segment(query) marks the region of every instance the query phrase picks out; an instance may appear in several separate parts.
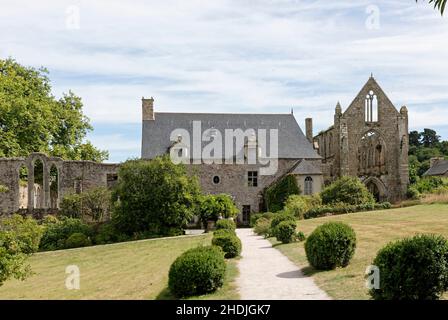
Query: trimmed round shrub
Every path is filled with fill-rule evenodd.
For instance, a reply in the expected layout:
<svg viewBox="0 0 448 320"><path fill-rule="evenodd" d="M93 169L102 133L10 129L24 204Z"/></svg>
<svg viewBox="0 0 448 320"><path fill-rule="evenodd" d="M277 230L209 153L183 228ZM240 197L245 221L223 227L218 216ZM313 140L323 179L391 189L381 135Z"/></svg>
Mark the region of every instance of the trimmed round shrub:
<svg viewBox="0 0 448 320"><path fill-rule="evenodd" d="M185 252L174 261L170 268L168 285L172 294L179 298L210 293L215 291L222 286L226 268L226 264L222 250L218 247L214 246L207 246L205 247L199 247L191 249Z"/></svg>
<svg viewBox="0 0 448 320"><path fill-rule="evenodd" d="M296 235L296 239L301 242L302 240L303 242L306 238L305 234L301 231L299 231Z"/></svg>
<svg viewBox="0 0 448 320"><path fill-rule="evenodd" d="M76 248L89 246L92 244L90 239L85 235L81 233L73 233L65 242L65 247L68 248Z"/></svg>
<svg viewBox="0 0 448 320"><path fill-rule="evenodd" d="M448 241L441 236L431 235L419 235L414 237L390 243L380 250L372 263L379 268L380 276L380 289L371 289L369 292L373 299L380 300L429 300L438 299L447 288L448 284Z"/></svg>
<svg viewBox="0 0 448 320"><path fill-rule="evenodd" d="M305 243L305 249L307 258L311 266L319 270L330 270L339 267L344 267L348 265L355 252L356 246L356 235L353 229L347 224L339 222L328 222L316 228L307 239Z"/></svg>
<svg viewBox="0 0 448 320"><path fill-rule="evenodd" d="M234 230L236 229L236 225L234 221L226 219L222 219L217 221L215 226L217 230L224 229Z"/></svg>
<svg viewBox="0 0 448 320"><path fill-rule="evenodd" d="M266 212L262 214L262 217L269 220L272 220L275 215L275 213L270 212Z"/></svg>
<svg viewBox="0 0 448 320"><path fill-rule="evenodd" d="M279 214L274 214L274 215L271 221L271 228L274 230L277 226L279 224L284 221L291 221L295 222L296 220L294 216L288 214L282 213L277 213Z"/></svg>
<svg viewBox="0 0 448 320"><path fill-rule="evenodd" d="M262 217L263 218L258 219L254 227L254 232L259 235L265 235L269 234L269 233L271 222L270 220Z"/></svg>
<svg viewBox="0 0 448 320"><path fill-rule="evenodd" d="M297 226L295 222L291 221L281 221L276 228L276 236L277 240L282 242L283 243L289 243L295 241L296 229Z"/></svg>
<svg viewBox="0 0 448 320"><path fill-rule="evenodd" d="M241 252L242 245L240 240L236 235L226 234L225 235L221 235L215 236L212 240L212 244L216 246L221 247L225 254L225 258L233 258L239 256Z"/></svg>

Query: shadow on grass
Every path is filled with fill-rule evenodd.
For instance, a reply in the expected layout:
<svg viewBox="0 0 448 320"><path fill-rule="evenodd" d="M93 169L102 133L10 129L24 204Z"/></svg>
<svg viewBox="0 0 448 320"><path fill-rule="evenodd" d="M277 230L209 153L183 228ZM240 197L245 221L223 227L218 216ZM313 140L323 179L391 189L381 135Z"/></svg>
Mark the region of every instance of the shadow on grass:
<svg viewBox="0 0 448 320"><path fill-rule="evenodd" d="M155 299L156 300L176 300L176 299L172 293L170 291L168 287L165 287L157 296Z"/></svg>

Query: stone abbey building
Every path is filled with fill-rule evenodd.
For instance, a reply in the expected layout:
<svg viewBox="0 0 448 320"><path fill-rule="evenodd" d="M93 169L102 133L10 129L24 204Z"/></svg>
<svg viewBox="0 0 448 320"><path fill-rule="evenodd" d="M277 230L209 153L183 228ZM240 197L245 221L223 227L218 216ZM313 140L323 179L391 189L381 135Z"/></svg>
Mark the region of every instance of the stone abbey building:
<svg viewBox="0 0 448 320"><path fill-rule="evenodd" d="M329 182L338 177L346 175L359 177L374 195L378 201L387 201L396 202L405 198L409 182L408 163L408 112L405 105L398 111L372 76L367 82L347 109L343 112L339 102L335 108L334 123L331 127L314 137L314 144L322 158L322 169L325 181Z"/></svg>
<svg viewBox="0 0 448 320"><path fill-rule="evenodd" d="M344 175L359 177L363 181L378 200L395 202L405 198L408 182L408 115L406 107L397 110L372 76L344 112L339 102L335 108L334 125L313 137L312 118L305 119L305 135L292 114L169 113L154 111L154 99L142 99L142 159L152 159L157 156L167 154L177 154L186 161L188 171L198 176L203 191L211 194L224 193L231 194L241 212L238 218L241 223L248 223L251 213L265 210L264 199L265 190L287 175L293 175L304 195L320 192L324 184ZM39 153L34 153L25 158L0 158L0 183L10 190L0 194L0 213L13 213L21 210L46 212L58 209L60 201L65 194L77 192L100 186L111 187L116 181L119 164L105 164L86 161L66 161ZM203 152L210 149L211 142L215 143L212 152ZM232 140L226 140L228 131ZM267 167L275 169L264 173ZM232 152L228 153L227 146L231 146ZM35 173L37 163L40 173Z"/></svg>

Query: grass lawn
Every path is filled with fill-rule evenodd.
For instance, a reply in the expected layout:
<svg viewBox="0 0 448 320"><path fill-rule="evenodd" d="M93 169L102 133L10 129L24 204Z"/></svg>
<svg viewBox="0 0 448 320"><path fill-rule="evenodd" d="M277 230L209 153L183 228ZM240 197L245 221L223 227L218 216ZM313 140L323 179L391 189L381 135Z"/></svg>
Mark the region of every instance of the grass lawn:
<svg viewBox="0 0 448 320"><path fill-rule="evenodd" d="M182 253L188 249L201 245L210 245L212 234L203 235L139 241L67 250L48 252L35 254L29 259L34 275L23 281L12 280L6 281L0 289L0 299L173 299L167 288L169 266ZM199 299L239 299L238 294L233 280L238 273L235 261L228 260L228 264L225 285L214 294L196 298ZM65 270L68 265L78 265L81 275L80 290L67 290L65 286L66 275Z"/></svg>
<svg viewBox="0 0 448 320"><path fill-rule="evenodd" d="M379 249L383 247L388 242L421 233L441 234L448 238L448 204L434 204L432 205L421 205L405 208L349 214L298 221L298 230L303 231L307 236L318 226L328 221L341 221L349 224L354 228L357 238L357 248L354 256L348 267L329 271L316 271L308 265L304 249L304 242L283 245L278 243L274 239L270 239L276 247L298 265L305 267L304 272L309 275L313 275L314 281L334 299L369 299L365 284L364 273L367 266L371 264ZM447 293L443 298L448 298Z"/></svg>

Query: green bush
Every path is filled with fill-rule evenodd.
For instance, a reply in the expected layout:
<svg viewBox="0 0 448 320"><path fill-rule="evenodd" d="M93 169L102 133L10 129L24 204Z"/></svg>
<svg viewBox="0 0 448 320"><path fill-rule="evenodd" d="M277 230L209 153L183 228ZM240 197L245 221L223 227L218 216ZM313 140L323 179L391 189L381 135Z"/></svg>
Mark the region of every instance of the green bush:
<svg viewBox="0 0 448 320"><path fill-rule="evenodd" d="M238 215L239 211L230 195L226 194L220 194L216 195L206 195L201 197L199 209L199 215L200 219L204 226L206 226L208 221L216 221L220 218L233 218Z"/></svg>
<svg viewBox="0 0 448 320"><path fill-rule="evenodd" d="M296 231L297 224L293 221L281 221L276 228L276 232L275 233L277 240L282 242L283 243L289 243L295 241Z"/></svg>
<svg viewBox="0 0 448 320"><path fill-rule="evenodd" d="M297 195L292 195L288 197L285 203L284 210L285 213L292 215L300 219L303 219L306 212L313 208L320 206L322 204L320 196L316 195L312 196L307 195L303 196Z"/></svg>
<svg viewBox="0 0 448 320"><path fill-rule="evenodd" d="M47 250L53 250L64 249L66 240L74 233L81 233L89 237L93 236L93 231L91 227L78 219L72 218L64 218L55 223L47 224L44 228L44 233L40 243L40 250L46 251Z"/></svg>
<svg viewBox="0 0 448 320"><path fill-rule="evenodd" d="M90 246L92 245L91 240L85 235L81 233L73 233L65 242L65 248L74 248Z"/></svg>
<svg viewBox="0 0 448 320"><path fill-rule="evenodd" d="M226 219L220 219L222 220L218 220L215 225L216 230L225 229L234 230L236 229L236 225L234 221Z"/></svg>
<svg viewBox="0 0 448 320"><path fill-rule="evenodd" d="M254 227L258 219L262 218L263 216L263 214L261 213L255 213L257 214L252 214L250 217L250 227Z"/></svg>
<svg viewBox="0 0 448 320"><path fill-rule="evenodd" d="M227 235L232 235L236 236L236 234L235 230L229 229L219 229L214 231L213 232L213 236L214 236L218 237L216 236Z"/></svg>
<svg viewBox="0 0 448 320"><path fill-rule="evenodd" d="M254 232L259 235L268 236L271 224L271 222L270 220L263 217L259 219L258 219L254 227Z"/></svg>
<svg viewBox="0 0 448 320"><path fill-rule="evenodd" d="M27 256L28 255L20 251L20 245L13 235L9 233L5 232L0 232L0 287L7 279L14 278L19 280L23 280L31 274L31 270L29 264L26 263Z"/></svg>
<svg viewBox="0 0 448 320"><path fill-rule="evenodd" d="M80 194L72 193L73 194L68 194L63 197L60 204L60 214L63 216L73 218L81 219L82 217L82 212L81 203L82 203Z"/></svg>
<svg viewBox="0 0 448 320"><path fill-rule="evenodd" d="M322 204L329 204L342 203L350 205L356 205L375 202L373 195L369 192L365 185L356 177L344 176L334 181L321 192Z"/></svg>
<svg viewBox="0 0 448 320"><path fill-rule="evenodd" d="M226 264L222 250L218 247L214 246L208 246L191 249L185 252L174 261L170 268L168 285L172 294L179 298L210 293L215 291L223 285L224 277L226 268Z"/></svg>
<svg viewBox="0 0 448 320"><path fill-rule="evenodd" d="M274 230L280 222L287 221L291 221L295 222L296 221L295 217L289 214L287 214L283 212L278 212L280 213L275 214L271 221L271 229Z"/></svg>
<svg viewBox="0 0 448 320"><path fill-rule="evenodd" d="M262 214L262 217L269 220L272 220L273 218L276 214L271 212L266 212Z"/></svg>
<svg viewBox="0 0 448 320"><path fill-rule="evenodd" d="M19 251L26 254L30 254L38 251L39 246L43 233L43 229L36 220L30 217L25 218L20 215L16 214L8 218L0 219L0 232L6 233L8 237L15 240L18 246Z"/></svg>
<svg viewBox="0 0 448 320"><path fill-rule="evenodd" d="M432 193L434 189L436 189L441 186L445 185L444 181L442 178L433 176L425 176L417 181L415 184L414 184L410 186L414 188L420 193Z"/></svg>
<svg viewBox="0 0 448 320"><path fill-rule="evenodd" d="M225 258L233 258L239 256L241 252L242 246L241 241L236 235L228 234L222 234L220 235L215 235L212 240L212 245L216 246L221 247L225 254Z"/></svg>
<svg viewBox="0 0 448 320"><path fill-rule="evenodd" d="M296 239L301 242L305 240L306 238L305 234L301 231L299 231L296 236Z"/></svg>
<svg viewBox="0 0 448 320"><path fill-rule="evenodd" d="M187 174L185 165L175 165L168 155L149 160L129 160L119 166L118 181L114 188L112 197L113 203L112 220L117 230L122 234L132 236L137 233L149 233L162 236L182 231L197 212L200 195L200 190L197 178Z"/></svg>
<svg viewBox="0 0 448 320"><path fill-rule="evenodd" d="M128 241L133 239L129 236L121 233L116 229L113 223L109 221L109 222L104 223L97 225L97 230L96 228L94 240L95 244L107 244Z"/></svg>
<svg viewBox="0 0 448 320"><path fill-rule="evenodd" d="M417 200L415 199L419 199L421 196L420 192L418 190L415 186L410 185L407 190L407 198Z"/></svg>
<svg viewBox="0 0 448 320"><path fill-rule="evenodd" d="M337 267L344 267L348 265L355 252L356 244L356 236L354 230L349 225L339 222L328 222L316 228L307 239L305 243L305 250L308 261L315 269L322 270L329 270L334 269Z"/></svg>
<svg viewBox="0 0 448 320"><path fill-rule="evenodd" d="M265 197L267 209L268 211L275 212L282 210L285 202L290 195L297 195L301 193L299 186L297 185L297 181L294 175L288 174L283 178L265 191Z"/></svg>
<svg viewBox="0 0 448 320"><path fill-rule="evenodd" d="M380 250L372 263L379 268L380 282L380 289L371 289L369 293L375 300L419 300L438 299L448 287L448 243L443 237L434 235L419 235L414 237L390 243Z"/></svg>

